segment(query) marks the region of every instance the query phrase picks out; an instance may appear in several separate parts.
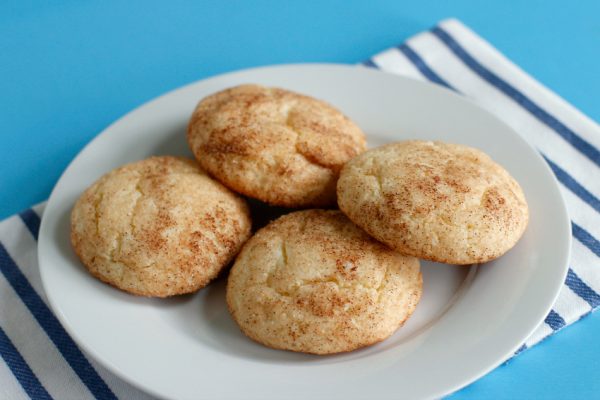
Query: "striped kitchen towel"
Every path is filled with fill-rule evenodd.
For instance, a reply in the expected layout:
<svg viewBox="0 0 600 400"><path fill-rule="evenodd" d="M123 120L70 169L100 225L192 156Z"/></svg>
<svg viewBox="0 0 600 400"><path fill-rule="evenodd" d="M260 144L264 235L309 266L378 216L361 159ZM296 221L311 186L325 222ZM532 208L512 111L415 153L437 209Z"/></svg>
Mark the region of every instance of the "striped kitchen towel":
<svg viewBox="0 0 600 400"><path fill-rule="evenodd" d="M440 84L469 97L497 115L520 133L541 152L560 182L572 220L573 243L572 258L565 284L552 310L543 323L519 350L526 349L554 332L584 316L600 305L600 192L600 127L533 79L458 21L446 20L430 31L418 35L403 44L375 56L363 64L382 70ZM0 399L91 399L146 399L150 397L127 384L82 353L49 309L41 284L37 263L36 240L43 208L43 204L0 222L0 374Z"/></svg>

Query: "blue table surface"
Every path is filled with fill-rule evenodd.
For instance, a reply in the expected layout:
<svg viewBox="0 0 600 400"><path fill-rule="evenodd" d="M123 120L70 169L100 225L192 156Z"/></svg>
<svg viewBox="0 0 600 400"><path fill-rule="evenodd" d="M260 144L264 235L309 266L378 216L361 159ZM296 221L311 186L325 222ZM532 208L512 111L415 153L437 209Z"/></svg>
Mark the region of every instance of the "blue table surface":
<svg viewBox="0 0 600 400"><path fill-rule="evenodd" d="M74 1L46 2L29 1L2 1L0 8L0 219L46 199L63 170L82 147L110 123L132 109L164 92L193 81L231 70L276 63L317 62L355 63L395 44L447 17L458 17L523 68L596 121L600 120L600 1L594 0L573 2L553 1L423 1L403 2L390 0L360 1L296 2L254 1L250 2L150 1ZM596 313L562 331L453 395L453 399L488 398L524 398L577 399L600 398L600 314Z"/></svg>

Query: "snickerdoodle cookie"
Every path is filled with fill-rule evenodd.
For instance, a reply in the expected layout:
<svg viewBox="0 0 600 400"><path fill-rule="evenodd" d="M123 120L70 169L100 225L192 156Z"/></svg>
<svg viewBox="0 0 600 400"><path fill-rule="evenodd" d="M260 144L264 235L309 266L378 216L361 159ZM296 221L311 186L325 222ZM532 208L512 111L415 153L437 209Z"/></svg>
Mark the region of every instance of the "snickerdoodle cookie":
<svg viewBox="0 0 600 400"><path fill-rule="evenodd" d="M416 258L401 255L370 237L338 211L306 210L285 215L260 230L245 244L230 273L227 288L227 303L233 318L248 337L269 347L316 354L328 354L349 351L384 340L396 331L413 312L421 296L422 284L419 262Z"/></svg>
<svg viewBox="0 0 600 400"><path fill-rule="evenodd" d="M323 101L286 90L252 85L242 85L213 94L203 99L196 108L189 123L187 135L190 147L200 163L210 174L232 190L273 205L289 207L327 206L335 204L335 187L339 172L344 163L364 150L366 145L365 137L361 129L339 111Z"/></svg>
<svg viewBox="0 0 600 400"><path fill-rule="evenodd" d="M528 207L522 189L509 173L480 150L461 145L427 141L407 141L386 145L366 152L349 162L342 170L337 187L339 207L351 220L375 238L404 254L444 263L461 264L481 263L497 258L513 247L522 235L528 223Z"/></svg>
<svg viewBox="0 0 600 400"><path fill-rule="evenodd" d="M71 216L71 240L74 250L91 274L103 281L135 295L163 297L192 292L204 287L237 253L250 234L251 224L247 207L244 201L219 183L213 180L191 159L164 156L151 158L125 165L106 174L84 192L74 206Z"/></svg>

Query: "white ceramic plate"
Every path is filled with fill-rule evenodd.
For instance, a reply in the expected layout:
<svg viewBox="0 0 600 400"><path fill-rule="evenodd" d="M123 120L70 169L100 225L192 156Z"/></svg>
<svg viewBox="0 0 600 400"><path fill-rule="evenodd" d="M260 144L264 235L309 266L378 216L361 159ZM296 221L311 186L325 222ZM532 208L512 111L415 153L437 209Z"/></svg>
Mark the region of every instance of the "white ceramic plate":
<svg viewBox="0 0 600 400"><path fill-rule="evenodd" d="M82 349L119 376L138 387L160 397L183 399L249 398L300 399L428 398L441 396L472 382L512 355L548 312L565 277L570 246L570 225L556 181L540 155L505 124L472 103L447 90L429 84L358 67L332 65L292 65L261 68L227 74L194 83L160 97L131 112L106 129L75 158L54 189L44 214L39 241L39 257L42 280L53 311ZM284 87L321 98L340 108L363 128L371 146L406 139L436 139L478 147L488 153L520 182L528 200L531 214L529 227L517 246L500 259L477 268L457 267L423 262L424 291L421 303L408 323L388 340L369 348L341 355L321 357L267 349L243 337L227 313L222 279L194 295L164 300L138 298L121 292L92 278L74 256L69 243L69 213L76 199L89 184L114 167L155 154L190 154L185 141L186 123L198 99L223 88L243 83L256 83Z"/></svg>

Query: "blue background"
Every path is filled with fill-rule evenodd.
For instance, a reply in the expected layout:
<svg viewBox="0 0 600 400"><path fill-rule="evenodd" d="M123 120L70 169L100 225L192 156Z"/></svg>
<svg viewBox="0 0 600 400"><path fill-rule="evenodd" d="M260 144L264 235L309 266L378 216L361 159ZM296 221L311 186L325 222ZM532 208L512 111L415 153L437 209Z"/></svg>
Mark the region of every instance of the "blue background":
<svg viewBox="0 0 600 400"><path fill-rule="evenodd" d="M284 4L273 1L223 2L173 1L169 2L131 1L127 2L79 0L58 2L2 1L0 9L0 219L45 199L65 167L83 146L115 119L153 97L184 84L222 72L266 64L314 61L356 63L433 25L441 19L453 16L459 18L530 73L595 120L600 121L600 2L593 0L568 3L563 1L498 1L493 3L469 1L419 1L403 2L391 0L311 2L307 1ZM600 398L600 313L596 313L552 337L454 395L453 399L486 398Z"/></svg>

